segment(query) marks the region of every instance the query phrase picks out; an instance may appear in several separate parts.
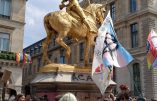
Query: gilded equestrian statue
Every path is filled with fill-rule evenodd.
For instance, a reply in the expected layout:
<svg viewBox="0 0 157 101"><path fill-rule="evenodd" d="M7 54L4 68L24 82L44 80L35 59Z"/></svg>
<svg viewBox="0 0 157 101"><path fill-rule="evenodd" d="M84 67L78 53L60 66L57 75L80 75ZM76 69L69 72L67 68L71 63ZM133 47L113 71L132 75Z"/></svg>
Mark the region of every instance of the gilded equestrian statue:
<svg viewBox="0 0 157 101"><path fill-rule="evenodd" d="M94 40L97 35L98 28L96 26L100 25L103 22L104 18L105 10L105 6L101 4L89 4L84 10L83 8L84 13L86 16L86 20L87 20L89 24L91 29L95 31L93 31L91 32L89 28L76 13L75 15L76 12L62 11L51 12L47 14L44 18L44 24L47 35L47 36L43 44L43 61L47 63L51 63L47 55L48 47L49 43L51 42L52 38L53 35L57 35L57 37L55 41L64 48L66 52L65 53L67 59L71 58L70 57L71 51L70 47L62 40L67 36L70 37L74 39L80 40L84 39L86 43L85 51L85 55L84 59L85 65L88 65L88 54L91 47L91 46L95 44ZM72 12L73 14L71 14Z"/></svg>

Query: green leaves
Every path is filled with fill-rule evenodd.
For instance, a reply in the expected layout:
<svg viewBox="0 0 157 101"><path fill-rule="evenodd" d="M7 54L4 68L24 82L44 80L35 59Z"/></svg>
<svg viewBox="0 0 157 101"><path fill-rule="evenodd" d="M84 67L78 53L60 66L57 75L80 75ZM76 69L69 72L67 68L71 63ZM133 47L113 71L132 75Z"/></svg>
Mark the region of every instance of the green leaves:
<svg viewBox="0 0 157 101"><path fill-rule="evenodd" d="M16 58L16 53L5 51L0 51L0 59L9 60L14 60L15 62Z"/></svg>

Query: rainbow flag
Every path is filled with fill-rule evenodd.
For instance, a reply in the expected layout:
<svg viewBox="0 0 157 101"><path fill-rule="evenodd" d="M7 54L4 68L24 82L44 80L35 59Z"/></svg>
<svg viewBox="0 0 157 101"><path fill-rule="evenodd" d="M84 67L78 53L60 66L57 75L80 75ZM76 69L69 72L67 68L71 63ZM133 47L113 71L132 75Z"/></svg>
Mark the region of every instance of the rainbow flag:
<svg viewBox="0 0 157 101"><path fill-rule="evenodd" d="M16 63L24 63L24 64L28 63L32 63L31 56L29 54L23 53L16 53Z"/></svg>
<svg viewBox="0 0 157 101"><path fill-rule="evenodd" d="M147 60L148 68L150 69L152 67L157 67L157 35L155 31L153 30L152 29L148 36L147 41L147 48L146 46L147 50Z"/></svg>
<svg viewBox="0 0 157 101"><path fill-rule="evenodd" d="M16 63L23 63L23 53L16 53Z"/></svg>
<svg viewBox="0 0 157 101"><path fill-rule="evenodd" d="M28 63L32 63L32 60L30 55L25 53L24 52L24 57L23 62L24 64Z"/></svg>

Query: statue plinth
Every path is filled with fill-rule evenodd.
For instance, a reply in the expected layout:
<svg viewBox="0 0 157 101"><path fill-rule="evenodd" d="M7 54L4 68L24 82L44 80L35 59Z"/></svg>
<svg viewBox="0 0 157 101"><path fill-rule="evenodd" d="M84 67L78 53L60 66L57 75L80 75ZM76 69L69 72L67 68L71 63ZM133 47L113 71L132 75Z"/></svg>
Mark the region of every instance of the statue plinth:
<svg viewBox="0 0 157 101"><path fill-rule="evenodd" d="M42 73L57 72L68 72L83 73L91 73L91 67L77 66L65 64L64 64L50 63L52 64L45 65L45 66L41 68L39 72Z"/></svg>

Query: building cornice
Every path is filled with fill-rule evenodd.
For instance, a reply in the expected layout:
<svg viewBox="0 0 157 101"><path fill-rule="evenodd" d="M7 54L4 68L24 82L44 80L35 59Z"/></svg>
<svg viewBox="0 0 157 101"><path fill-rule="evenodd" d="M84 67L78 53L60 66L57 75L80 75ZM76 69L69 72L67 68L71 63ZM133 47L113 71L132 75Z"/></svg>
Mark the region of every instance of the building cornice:
<svg viewBox="0 0 157 101"><path fill-rule="evenodd" d="M10 29L20 28L24 26L26 24L24 22L20 22L12 20L0 18L0 27L4 27Z"/></svg>
<svg viewBox="0 0 157 101"><path fill-rule="evenodd" d="M157 16L157 12L152 9L143 9L145 10L136 11L138 12L131 13L118 19L114 20L114 25L117 26L123 23L125 23L133 20L134 19L142 17L146 17L144 16L149 15L150 17L150 14Z"/></svg>

